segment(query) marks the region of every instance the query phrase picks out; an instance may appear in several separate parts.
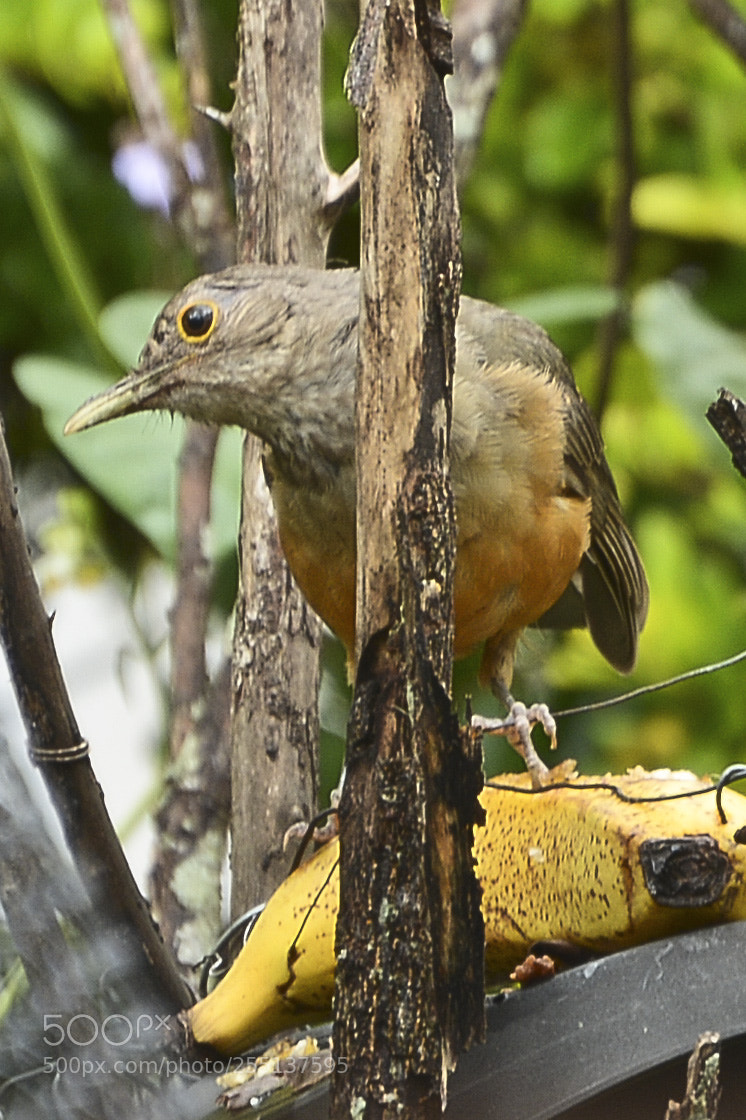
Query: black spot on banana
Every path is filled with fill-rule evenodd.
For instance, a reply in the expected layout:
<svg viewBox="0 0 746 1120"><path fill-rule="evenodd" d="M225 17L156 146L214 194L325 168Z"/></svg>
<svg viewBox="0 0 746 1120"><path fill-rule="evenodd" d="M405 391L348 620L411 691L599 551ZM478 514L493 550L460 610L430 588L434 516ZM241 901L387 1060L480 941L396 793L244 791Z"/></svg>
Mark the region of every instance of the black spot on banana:
<svg viewBox="0 0 746 1120"><path fill-rule="evenodd" d="M746 848L733 837L746 820L746 798L726 788L721 797L728 823L721 823L712 786L689 774L635 770L620 777L566 779L569 769L567 763L551 772L555 784L534 792L527 774L496 779L481 794L487 821L476 837L474 851L483 892L487 976L495 981L521 962L534 943L558 940L595 954L610 952L692 928L746 918ZM334 981L334 938L338 904L337 841L330 841L274 892L229 972L208 996L181 1015L195 1041L235 1054L278 1031L329 1018Z"/></svg>

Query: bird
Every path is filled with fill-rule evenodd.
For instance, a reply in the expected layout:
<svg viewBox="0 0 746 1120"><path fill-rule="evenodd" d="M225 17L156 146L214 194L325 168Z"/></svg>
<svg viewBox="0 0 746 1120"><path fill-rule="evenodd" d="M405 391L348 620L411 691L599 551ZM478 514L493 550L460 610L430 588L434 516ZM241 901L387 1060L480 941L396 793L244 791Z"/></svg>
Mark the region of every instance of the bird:
<svg viewBox="0 0 746 1120"><path fill-rule="evenodd" d="M643 563L624 519L596 418L578 390L566 359L540 326L503 308L464 295L457 316L450 461L457 530L454 587L454 658L460 659L482 646L479 679L507 706L507 720L481 722L483 730L502 730L522 755L537 788L549 773L531 743L531 727L541 721L555 743L554 721L543 703L527 708L510 694L518 640L527 626L587 626L598 651L620 673L632 671L650 597ZM307 601L343 642L352 665L355 647L356 504L354 414L360 275L353 269L316 270L297 266L237 265L191 281L161 310L136 366L123 379L81 405L64 426L68 435L127 414L153 410L177 412L203 423L238 426L258 436L265 444L265 470L276 510L280 540L290 568Z"/></svg>

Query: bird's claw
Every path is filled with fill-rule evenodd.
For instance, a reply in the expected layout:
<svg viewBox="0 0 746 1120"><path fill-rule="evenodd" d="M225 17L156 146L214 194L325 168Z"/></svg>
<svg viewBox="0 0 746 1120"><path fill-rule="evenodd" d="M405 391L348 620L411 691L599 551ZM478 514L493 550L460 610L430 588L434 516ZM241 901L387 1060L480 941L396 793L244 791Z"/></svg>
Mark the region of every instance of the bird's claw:
<svg viewBox="0 0 746 1120"><path fill-rule="evenodd" d="M330 792L330 806L321 817L326 815L327 819L324 825L313 825L313 840L317 845L321 845L337 837L339 833L338 813L345 773L343 769L338 786ZM282 848L285 852L291 843L304 841L313 823L301 820L296 822L287 829L283 836Z"/></svg>
<svg viewBox="0 0 746 1120"><path fill-rule="evenodd" d="M537 724L541 724L551 743L551 748L555 750L557 743L557 734L556 723L547 705L542 703L536 703L528 707L523 702L511 700L508 715L502 719L487 718L477 715L473 716L471 721L472 729L480 733L490 733L504 735L524 760L534 789L542 788L547 782L549 770L539 757L531 739L531 729Z"/></svg>
<svg viewBox="0 0 746 1120"><path fill-rule="evenodd" d="M303 820L296 822L285 831L282 842L282 851L287 851L291 844L303 842L307 837L310 829L312 828L312 838L315 845L322 845L338 836L339 830L336 808L329 813L326 823L322 826L314 826L309 822Z"/></svg>

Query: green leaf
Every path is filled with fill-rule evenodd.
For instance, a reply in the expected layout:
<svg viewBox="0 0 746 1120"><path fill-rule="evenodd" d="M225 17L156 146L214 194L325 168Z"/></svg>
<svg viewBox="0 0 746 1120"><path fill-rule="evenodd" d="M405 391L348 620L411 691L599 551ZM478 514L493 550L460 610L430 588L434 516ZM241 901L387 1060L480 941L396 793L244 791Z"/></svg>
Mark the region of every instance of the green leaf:
<svg viewBox="0 0 746 1120"><path fill-rule="evenodd" d="M732 186L711 182L689 175L662 174L641 180L635 187L632 203L633 216L636 224L642 228L695 239L717 239L742 245L746 244L746 211L743 204L743 190L740 181Z"/></svg>
<svg viewBox="0 0 746 1120"><path fill-rule="evenodd" d="M148 336L156 318L172 293L157 292L149 290L129 292L116 298L107 305L101 313L99 320L99 329L108 346L125 368L133 366L136 362L144 341Z"/></svg>
<svg viewBox="0 0 746 1120"><path fill-rule="evenodd" d="M59 202L56 188L43 162L35 151L23 126L24 115L20 107L25 99L22 92L0 66L0 129L11 156L41 237L60 283L74 309L83 334L87 336L94 354L98 354L105 363L110 361L98 333L97 314L100 303L96 285L89 271L88 263Z"/></svg>
<svg viewBox="0 0 746 1120"><path fill-rule="evenodd" d="M41 355L26 355L14 365L15 380L26 397L41 408L46 429L54 443L87 481L118 511L140 529L162 555L173 562L176 550L176 510L177 467L185 426L183 419L141 413L68 437L62 437L64 425L75 407L107 385L98 371L63 359ZM213 525L214 554L219 558L236 548L240 485L241 433L232 429L222 434L216 461L213 484Z"/></svg>
<svg viewBox="0 0 746 1120"><path fill-rule="evenodd" d="M573 322L599 320L614 310L618 303L618 298L613 289L604 286L586 285L573 285L535 293L510 301L510 309L545 326Z"/></svg>
<svg viewBox="0 0 746 1120"><path fill-rule="evenodd" d="M635 340L660 371L668 395L700 424L707 407L715 398L720 387L726 386L740 396L746 395L746 342L741 336L718 323L696 304L689 290L672 281L653 283L640 290L633 303L632 324Z"/></svg>

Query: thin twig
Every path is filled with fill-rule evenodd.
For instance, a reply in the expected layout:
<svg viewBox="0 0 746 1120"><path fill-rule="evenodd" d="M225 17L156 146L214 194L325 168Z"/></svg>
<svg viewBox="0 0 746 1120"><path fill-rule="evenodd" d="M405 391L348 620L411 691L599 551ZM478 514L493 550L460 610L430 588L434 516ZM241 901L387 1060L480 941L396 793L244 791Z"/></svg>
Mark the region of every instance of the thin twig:
<svg viewBox="0 0 746 1120"><path fill-rule="evenodd" d="M732 52L741 63L746 65L746 21L736 9L725 0L690 0L690 6L694 11L710 28Z"/></svg>
<svg viewBox="0 0 746 1120"><path fill-rule="evenodd" d="M170 741L172 758L178 755L186 735L195 731L197 712L204 705L209 687L205 658L205 646L211 597L212 569L202 547L211 515L211 482L219 432L205 425L189 424L179 464L177 594L171 617L172 667L171 671L172 717ZM177 54L181 64L191 108L191 132L200 154L201 172L198 182L190 181L187 186L189 205L194 218L189 230L195 235L192 245L205 272L223 268L234 259L234 230L226 205L224 176L215 140L214 124L197 108L211 101L211 89L201 17L194 0L174 0L173 8ZM212 744L204 744L206 750L212 750Z"/></svg>
<svg viewBox="0 0 746 1120"><path fill-rule="evenodd" d="M201 175L190 176L186 162L185 145L173 126L154 66L132 13L129 0L102 0L139 125L145 138L164 159L168 168L171 212L184 240L197 254L204 267L212 269L222 267L232 259L231 223L226 209L225 189L213 140L204 129L205 118L194 112L192 124L202 164ZM195 74L186 68L187 84L190 95L195 92L199 99L194 105L202 104L209 99L208 85L199 20L189 0L178 0L177 13L181 29L180 44L186 54L189 66L195 65Z"/></svg>
<svg viewBox="0 0 746 1120"><path fill-rule="evenodd" d="M138 121L145 138L166 159L172 180L173 196L177 212L181 212L189 197L189 178L185 165L182 149L173 129L155 70L131 11L129 0L103 0L103 4Z"/></svg>
<svg viewBox="0 0 746 1120"><path fill-rule="evenodd" d="M624 297L632 263L634 232L631 207L635 178L634 126L632 110L632 82L630 18L629 0L615 0L613 7L613 44L612 48L616 129L616 152L617 190L612 221L610 283L618 295L615 307L603 321L599 331L599 378L596 405L597 416L602 416L609 400L615 358L627 315Z"/></svg>
<svg viewBox="0 0 746 1120"><path fill-rule="evenodd" d="M191 115L190 122L192 138L199 151L202 169L198 182L191 182L190 191L199 236L194 245L203 271L213 271L224 267L235 259L235 235L233 219L229 213L226 198L226 182L224 169L217 146L214 124L202 110L211 103L212 95L202 20L197 3L193 0L173 0L176 48L185 78Z"/></svg>
<svg viewBox="0 0 746 1120"><path fill-rule="evenodd" d="M115 933L142 976L143 988L172 1007L181 1007L190 997L176 972L173 961L152 922L147 906L137 887L106 810L101 790L92 771L86 744L78 728L52 640L51 629L31 567L26 540L16 504L10 464L4 439L0 430L0 629L18 702L28 732L31 753L48 788L81 879L88 894L101 932Z"/></svg>

